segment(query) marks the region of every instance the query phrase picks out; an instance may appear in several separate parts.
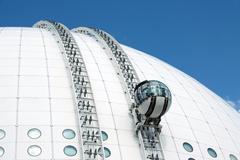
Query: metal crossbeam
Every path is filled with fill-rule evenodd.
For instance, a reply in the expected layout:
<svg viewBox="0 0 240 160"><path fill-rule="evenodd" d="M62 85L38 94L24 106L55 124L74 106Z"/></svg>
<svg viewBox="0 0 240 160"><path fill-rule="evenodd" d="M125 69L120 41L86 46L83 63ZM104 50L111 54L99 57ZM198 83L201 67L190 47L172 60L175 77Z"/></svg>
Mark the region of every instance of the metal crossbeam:
<svg viewBox="0 0 240 160"><path fill-rule="evenodd" d="M122 86L125 91L128 102L130 106L134 121L136 125L136 132L139 139L140 146L142 151L142 156L144 160L164 160L164 156L161 145L160 141L160 137L159 135L161 131L161 127L157 126L149 125L144 125L139 123L138 114L136 111L136 105L134 99L134 90L136 86L140 81L133 66L130 61L127 55L122 48L118 42L112 36L105 32L99 29L83 27L80 27L73 30L78 33L84 34L94 38L102 47L105 51L109 58L111 60L116 72L121 75L119 78L122 83Z"/></svg>
<svg viewBox="0 0 240 160"><path fill-rule="evenodd" d="M81 160L95 160L99 159L99 154L101 157L101 159L105 159L104 157L103 146L100 127L99 124L98 117L91 87L90 82L85 64L82 55L78 46L74 38L69 30L65 26L60 23L55 22L51 21L40 21L34 25L34 27L43 28L51 32L59 45L60 49L63 54L69 68L71 75L72 83L73 85L76 104L77 116L79 125L79 129L81 145Z"/></svg>

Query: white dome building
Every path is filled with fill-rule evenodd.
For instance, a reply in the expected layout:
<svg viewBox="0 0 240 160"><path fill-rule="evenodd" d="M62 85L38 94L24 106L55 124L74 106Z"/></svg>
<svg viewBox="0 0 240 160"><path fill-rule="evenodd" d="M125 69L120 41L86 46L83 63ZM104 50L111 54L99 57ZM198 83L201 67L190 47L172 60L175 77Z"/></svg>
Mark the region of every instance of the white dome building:
<svg viewBox="0 0 240 160"><path fill-rule="evenodd" d="M240 160L240 115L221 98L194 79L179 70L160 60L147 54L118 43L109 35L97 29L85 28L78 28L70 31L61 24L49 21L40 21L31 28L0 28L0 160L7 160L130 160ZM155 100L154 107L151 103L141 118L134 116L134 109L138 110L138 103L134 105L133 90L136 84L146 80L157 80L165 84L170 91L170 95L160 96L169 100L167 105L164 100L160 99ZM159 119L148 119L147 112L150 118L156 112ZM151 125L144 129L143 125ZM160 104L165 105L156 109ZM157 129L160 120L160 127ZM153 132L151 127L155 128Z"/></svg>

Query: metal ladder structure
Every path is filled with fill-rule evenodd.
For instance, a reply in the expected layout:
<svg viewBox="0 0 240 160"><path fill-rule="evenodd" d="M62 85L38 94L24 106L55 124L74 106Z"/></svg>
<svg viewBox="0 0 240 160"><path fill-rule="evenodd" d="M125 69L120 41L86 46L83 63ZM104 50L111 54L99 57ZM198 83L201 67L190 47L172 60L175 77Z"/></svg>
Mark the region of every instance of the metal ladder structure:
<svg viewBox="0 0 240 160"><path fill-rule="evenodd" d="M80 150L82 151L80 160L100 160L98 159L104 160L105 155L103 149L104 149L102 141L101 130L99 126L99 122L92 91L88 75L84 61L82 55L78 46L73 36L69 30L63 24L52 21L40 21L34 25L34 27L46 29L46 30L50 31L56 40L67 64L71 74L71 78L74 90L75 101L76 103L77 116L79 124L79 129L81 146Z"/></svg>
<svg viewBox="0 0 240 160"><path fill-rule="evenodd" d="M157 125L146 125L139 122L139 115L136 111L136 104L134 100L134 89L140 82L135 70L128 57L118 42L112 36L105 32L99 29L83 27L80 27L73 30L75 32L88 35L92 37L102 45L103 49L105 49L106 53L111 61L118 75L120 75L119 78L122 83L122 86L125 91L126 98L129 102L130 110L136 125L136 133L139 139L140 146L142 151L142 156L144 160L165 160L161 144L159 135L161 131L161 126Z"/></svg>

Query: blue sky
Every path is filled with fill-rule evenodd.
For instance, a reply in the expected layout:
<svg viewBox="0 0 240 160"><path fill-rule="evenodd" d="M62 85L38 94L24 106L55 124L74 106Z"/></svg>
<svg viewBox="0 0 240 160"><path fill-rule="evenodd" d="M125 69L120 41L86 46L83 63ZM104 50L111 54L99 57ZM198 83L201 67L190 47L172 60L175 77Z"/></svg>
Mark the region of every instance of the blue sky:
<svg viewBox="0 0 240 160"><path fill-rule="evenodd" d="M110 33L117 38L120 42L151 54L162 59L189 74L201 82L222 97L232 102L233 105L240 106L240 62L240 0L150 0L123 0L119 1L115 0L69 0L65 1L59 0L0 0L0 26L31 26L40 19L52 19L63 23L70 28L81 26L89 26L102 28Z"/></svg>

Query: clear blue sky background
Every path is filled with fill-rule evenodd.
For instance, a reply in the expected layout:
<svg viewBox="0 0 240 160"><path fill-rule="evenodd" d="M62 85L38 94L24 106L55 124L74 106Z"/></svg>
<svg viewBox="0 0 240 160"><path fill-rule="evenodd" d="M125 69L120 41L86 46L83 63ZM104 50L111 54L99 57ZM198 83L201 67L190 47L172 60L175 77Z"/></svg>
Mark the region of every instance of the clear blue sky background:
<svg viewBox="0 0 240 160"><path fill-rule="evenodd" d="M240 106L240 62L240 0L123 0L119 1L113 0L14 0L0 0L0 26L31 26L40 19L52 19L63 23L70 28L81 26L90 26L102 28L110 33L117 38L120 42L151 54L164 60L194 77L225 99L233 101L236 105Z"/></svg>

